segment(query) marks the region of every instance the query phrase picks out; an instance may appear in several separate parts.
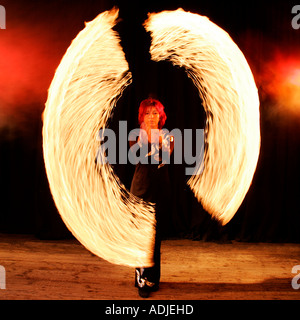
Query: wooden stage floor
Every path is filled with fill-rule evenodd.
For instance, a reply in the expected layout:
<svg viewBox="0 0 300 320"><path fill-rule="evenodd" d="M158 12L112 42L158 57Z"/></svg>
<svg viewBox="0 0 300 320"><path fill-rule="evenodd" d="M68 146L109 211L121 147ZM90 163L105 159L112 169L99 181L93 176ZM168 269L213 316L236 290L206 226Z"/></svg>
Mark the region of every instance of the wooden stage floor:
<svg viewBox="0 0 300 320"><path fill-rule="evenodd" d="M232 300L300 300L300 289L296 290L292 288L291 281L297 275L292 273L292 268L296 265L300 265L300 244L241 243L237 242L223 244L208 242L202 242L187 240L167 240L162 242L162 274L160 290L152 294L149 299L154 300ZM134 269L111 264L93 255L75 240L51 241L38 240L32 236L10 235L0 234L0 263L6 270L6 289L0 290L0 300L77 300L81 299L114 300L140 300L134 284Z"/></svg>

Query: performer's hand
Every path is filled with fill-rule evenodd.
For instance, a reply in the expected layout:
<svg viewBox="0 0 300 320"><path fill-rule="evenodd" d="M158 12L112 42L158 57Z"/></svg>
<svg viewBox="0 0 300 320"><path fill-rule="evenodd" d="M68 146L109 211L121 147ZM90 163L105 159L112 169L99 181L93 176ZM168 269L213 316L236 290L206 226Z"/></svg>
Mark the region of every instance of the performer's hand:
<svg viewBox="0 0 300 320"><path fill-rule="evenodd" d="M150 131L149 129L148 136L150 140L151 138L151 143L159 144L160 141L162 141L160 135L159 129L151 129Z"/></svg>

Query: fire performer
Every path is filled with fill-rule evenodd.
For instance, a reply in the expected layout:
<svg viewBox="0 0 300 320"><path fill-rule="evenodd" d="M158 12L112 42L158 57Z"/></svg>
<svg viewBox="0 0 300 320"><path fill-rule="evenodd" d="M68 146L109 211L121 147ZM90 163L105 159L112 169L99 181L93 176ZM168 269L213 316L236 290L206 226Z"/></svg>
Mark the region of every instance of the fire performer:
<svg viewBox="0 0 300 320"><path fill-rule="evenodd" d="M146 268L141 267L135 269L135 285L138 289L139 295L146 299L152 291L158 291L161 272L161 252L160 254L162 231L162 217L168 208L170 197L170 183L167 164L165 160L169 158L174 148L174 138L162 129L167 117L164 111L164 107L161 102L155 99L150 98L142 101L140 105L138 118L140 126L139 135L136 140L130 142L130 148L137 144L139 145L141 154L140 160L136 165L130 192L148 202L155 203L156 219L156 229L153 260L154 266Z"/></svg>

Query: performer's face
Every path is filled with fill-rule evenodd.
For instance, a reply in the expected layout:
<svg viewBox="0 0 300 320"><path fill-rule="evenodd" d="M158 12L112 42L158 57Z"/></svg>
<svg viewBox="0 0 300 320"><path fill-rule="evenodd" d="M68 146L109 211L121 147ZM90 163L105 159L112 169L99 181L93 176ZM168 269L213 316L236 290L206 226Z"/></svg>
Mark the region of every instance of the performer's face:
<svg viewBox="0 0 300 320"><path fill-rule="evenodd" d="M144 122L148 130L149 129L158 129L158 125L159 121L160 118L159 113L156 108L157 107L148 107L145 114L144 118Z"/></svg>

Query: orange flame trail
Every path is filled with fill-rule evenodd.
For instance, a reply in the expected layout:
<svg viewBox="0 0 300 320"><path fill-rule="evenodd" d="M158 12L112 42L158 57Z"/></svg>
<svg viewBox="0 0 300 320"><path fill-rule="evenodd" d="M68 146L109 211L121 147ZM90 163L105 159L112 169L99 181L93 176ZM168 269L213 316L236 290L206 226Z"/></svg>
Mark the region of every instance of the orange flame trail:
<svg viewBox="0 0 300 320"><path fill-rule="evenodd" d="M154 207L150 204L144 203L129 193L121 183L109 164L95 166L95 159L99 146L97 135L100 129L104 128L115 104L122 91L131 81L131 75L128 71L128 65L116 34L112 29L118 16L118 11L114 9L108 12L104 12L86 26L73 41L62 60L57 70L49 91L49 95L44 113L43 142L45 164L51 191L57 207L65 223L79 241L95 254L113 263L134 266L150 266L153 247L154 220Z"/></svg>
<svg viewBox="0 0 300 320"><path fill-rule="evenodd" d="M151 56L154 61L169 60L175 65L184 67L198 89L207 115L207 132L206 141L208 146L205 151L203 165L190 179L188 183L198 200L202 202L205 209L224 224L228 222L236 212L244 198L252 181L258 159L260 147L259 100L254 79L247 62L242 53L226 32L205 17L180 10L166 11L156 14L151 14L144 27L152 34Z"/></svg>
<svg viewBox="0 0 300 320"><path fill-rule="evenodd" d="M103 13L87 24L74 40L61 61L51 85L44 113L43 146L46 170L52 194L57 207L65 223L79 241L95 254L113 263L131 266L152 266L152 260L155 218L154 204L144 202L131 194L120 181L109 164L95 166L95 157L99 148L97 136L100 129L104 129L114 107L123 90L131 83L131 75L116 32L112 30L118 16L118 10L114 9ZM189 181L189 185L204 208L224 224L230 220L240 205L251 183L256 166L260 147L259 114L259 104L257 91L252 74L244 57L228 35L205 17L178 10L150 15L145 25L147 31L151 31L152 37L151 54L154 61L170 59L174 64L185 68L199 90L208 117L207 134L207 145L203 165Z"/></svg>

